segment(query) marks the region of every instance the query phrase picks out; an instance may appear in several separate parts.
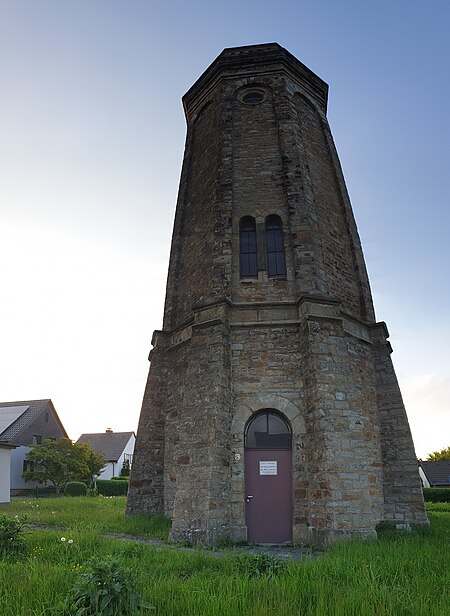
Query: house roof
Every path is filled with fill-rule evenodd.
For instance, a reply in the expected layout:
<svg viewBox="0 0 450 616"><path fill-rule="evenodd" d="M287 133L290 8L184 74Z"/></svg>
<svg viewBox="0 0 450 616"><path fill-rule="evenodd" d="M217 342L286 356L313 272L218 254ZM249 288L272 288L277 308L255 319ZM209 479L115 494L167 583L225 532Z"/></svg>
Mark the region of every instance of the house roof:
<svg viewBox="0 0 450 616"><path fill-rule="evenodd" d="M82 434L77 441L79 443L89 443L94 450L102 453L107 462L117 462L122 454L131 437L134 436L134 432L113 432L109 430L103 433Z"/></svg>
<svg viewBox="0 0 450 616"><path fill-rule="evenodd" d="M42 400L3 402L0 403L0 441L6 443L13 443L18 435L33 421L44 411L51 412L55 417L60 426L65 438L67 434L62 424L50 399L44 399Z"/></svg>
<svg viewBox="0 0 450 616"><path fill-rule="evenodd" d="M431 486L450 486L450 460L426 461L419 460L419 463L423 470Z"/></svg>

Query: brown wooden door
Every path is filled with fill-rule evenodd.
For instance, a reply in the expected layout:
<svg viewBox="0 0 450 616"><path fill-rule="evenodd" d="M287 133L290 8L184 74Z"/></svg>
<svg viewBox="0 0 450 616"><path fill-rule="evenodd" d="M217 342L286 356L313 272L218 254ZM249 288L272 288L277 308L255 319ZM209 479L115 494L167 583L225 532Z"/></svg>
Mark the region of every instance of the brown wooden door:
<svg viewBox="0 0 450 616"><path fill-rule="evenodd" d="M246 514L246 521L248 532L248 542L253 543L281 543L292 542L292 455L290 450L270 450L254 449L245 451Z"/></svg>

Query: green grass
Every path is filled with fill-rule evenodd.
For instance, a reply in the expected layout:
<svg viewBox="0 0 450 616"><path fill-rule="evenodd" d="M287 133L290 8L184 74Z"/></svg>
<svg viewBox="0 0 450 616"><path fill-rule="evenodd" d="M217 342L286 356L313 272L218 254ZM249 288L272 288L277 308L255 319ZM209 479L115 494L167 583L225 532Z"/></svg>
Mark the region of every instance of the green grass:
<svg viewBox="0 0 450 616"><path fill-rule="evenodd" d="M428 508L432 526L409 533L382 532L379 541L347 541L339 543L318 559L293 563L279 576L269 580L265 578L250 578L244 574L237 557L232 553L222 557L207 550L180 550L170 546L157 547L109 538L101 535L99 531L131 532L123 518L124 499L70 499L41 499L37 508L19 501L0 510L15 515L27 513L31 519L65 527L64 531L36 530L27 536L28 556L16 562L10 560L0 561L0 613L4 616L56 616L58 603L63 600L91 558L111 555L118 559L134 581L142 598L157 607L147 614L162 616L276 616L443 616L450 613L448 590L450 586L450 510L437 503ZM147 536L152 534L154 521L147 517L139 523L148 523Z"/></svg>
<svg viewBox="0 0 450 616"><path fill-rule="evenodd" d="M14 499L10 504L0 505L0 511L12 516L25 514L31 523L75 529L122 533L127 534L166 539L170 528L170 521L162 516L144 516L128 517L124 516L126 497L99 497L94 498L90 497L68 497L33 499Z"/></svg>
<svg viewBox="0 0 450 616"><path fill-rule="evenodd" d="M448 502L427 502L426 504L428 513L429 512L446 512L450 513L450 503Z"/></svg>

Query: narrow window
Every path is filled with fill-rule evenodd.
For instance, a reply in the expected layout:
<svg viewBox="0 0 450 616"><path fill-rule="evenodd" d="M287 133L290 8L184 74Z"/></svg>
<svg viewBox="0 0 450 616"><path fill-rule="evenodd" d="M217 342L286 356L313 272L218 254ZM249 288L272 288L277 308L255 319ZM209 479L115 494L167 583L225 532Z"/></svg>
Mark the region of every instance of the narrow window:
<svg viewBox="0 0 450 616"><path fill-rule="evenodd" d="M38 435L36 434L34 435L33 436L33 444L36 445L36 444L39 445L42 443L42 435Z"/></svg>
<svg viewBox="0 0 450 616"><path fill-rule="evenodd" d="M258 275L257 260L256 224L255 219L249 216L244 216L240 222L240 273L241 277L255 277Z"/></svg>
<svg viewBox="0 0 450 616"><path fill-rule="evenodd" d="M276 215L271 215L266 218L265 226L266 232L267 268L268 276L286 276L286 268L284 244L281 218Z"/></svg>

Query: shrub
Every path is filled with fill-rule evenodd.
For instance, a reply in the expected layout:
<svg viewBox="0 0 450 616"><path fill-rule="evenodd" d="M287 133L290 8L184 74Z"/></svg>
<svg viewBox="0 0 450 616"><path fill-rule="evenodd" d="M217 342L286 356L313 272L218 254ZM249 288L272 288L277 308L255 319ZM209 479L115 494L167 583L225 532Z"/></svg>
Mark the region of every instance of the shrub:
<svg viewBox="0 0 450 616"><path fill-rule="evenodd" d="M264 552L258 553L241 553L236 558L237 567L239 572L246 574L249 578L262 576L270 578L280 575L286 569L286 562L277 557L271 555Z"/></svg>
<svg viewBox="0 0 450 616"><path fill-rule="evenodd" d="M123 463L120 473L120 475L125 477L130 475L130 461L128 460L124 460Z"/></svg>
<svg viewBox="0 0 450 616"><path fill-rule="evenodd" d="M0 514L0 557L13 555L17 555L26 551L26 544L24 534L27 528L26 520L26 516L15 516L15 518L10 518L4 514Z"/></svg>
<svg viewBox="0 0 450 616"><path fill-rule="evenodd" d="M450 502L450 488L424 488L423 490L424 500L431 502Z"/></svg>
<svg viewBox="0 0 450 616"><path fill-rule="evenodd" d="M87 496L87 485L83 482L72 481L67 483L65 487L65 496Z"/></svg>
<svg viewBox="0 0 450 616"><path fill-rule="evenodd" d="M129 479L129 477L127 476L115 476L111 477L111 480L113 480L128 481Z"/></svg>
<svg viewBox="0 0 450 616"><path fill-rule="evenodd" d="M97 489L98 494L105 496L120 496L127 495L128 489L128 481L102 480L98 479L96 483Z"/></svg>
<svg viewBox="0 0 450 616"><path fill-rule="evenodd" d="M142 608L155 609L150 605L143 602L134 588L133 583L117 561L109 559L94 561L90 563L90 571L80 575L80 580L69 593L68 606L69 613L76 613L77 615L90 616L100 615L105 616L124 616L140 614Z"/></svg>

